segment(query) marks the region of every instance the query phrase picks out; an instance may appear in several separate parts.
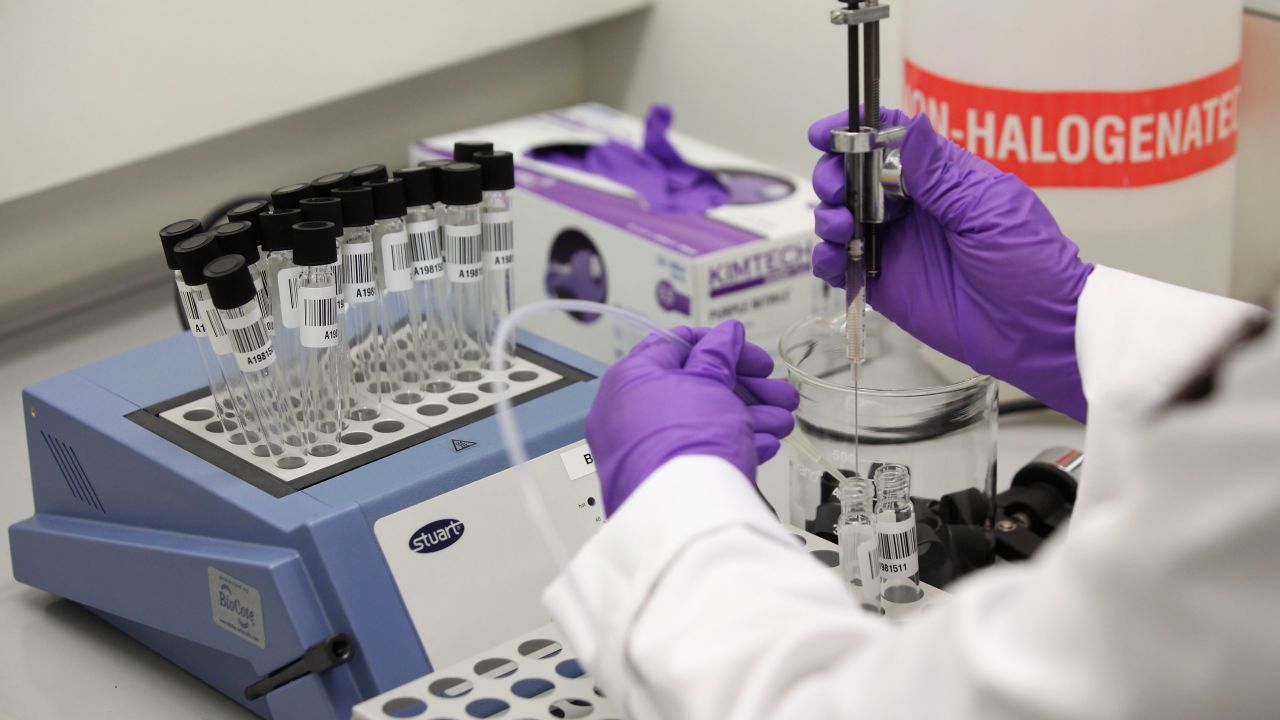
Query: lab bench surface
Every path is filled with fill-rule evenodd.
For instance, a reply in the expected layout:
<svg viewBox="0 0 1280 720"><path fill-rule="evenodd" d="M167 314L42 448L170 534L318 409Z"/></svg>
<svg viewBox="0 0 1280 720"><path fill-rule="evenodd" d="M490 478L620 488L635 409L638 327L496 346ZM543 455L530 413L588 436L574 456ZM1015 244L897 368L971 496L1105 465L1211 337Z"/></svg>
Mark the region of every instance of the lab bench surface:
<svg viewBox="0 0 1280 720"><path fill-rule="evenodd" d="M13 581L7 527L33 513L21 393L27 385L172 334L178 326L169 286L158 285L0 344L0 513L0 595L0 720L68 720L88 717L181 720L247 720L254 715L75 604ZM1001 420L999 444L1000 487L1006 487L1013 472L1047 445L1082 445L1083 427L1052 412L1036 411ZM784 491L785 464L775 460L761 473L766 495L776 502Z"/></svg>

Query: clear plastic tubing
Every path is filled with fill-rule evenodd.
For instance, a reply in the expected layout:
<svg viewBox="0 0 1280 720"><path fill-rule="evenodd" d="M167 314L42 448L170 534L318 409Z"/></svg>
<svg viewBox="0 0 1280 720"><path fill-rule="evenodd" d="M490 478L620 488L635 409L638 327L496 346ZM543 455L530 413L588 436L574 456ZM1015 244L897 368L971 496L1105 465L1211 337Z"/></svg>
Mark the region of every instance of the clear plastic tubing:
<svg viewBox="0 0 1280 720"><path fill-rule="evenodd" d="M307 453L319 457L333 456L340 451L343 424L343 408L349 371L344 333L344 316L338 311L336 276L337 245L333 241L338 228L331 221L305 221L294 226L295 247L294 259L302 271L298 281L299 304L301 310L299 373L301 379L302 421Z"/></svg>
<svg viewBox="0 0 1280 720"><path fill-rule="evenodd" d="M923 598L919 574L915 513L910 497L911 477L908 468L900 464L887 463L877 468L874 478L877 495L875 506L880 578L880 594L885 605L909 605Z"/></svg>
<svg viewBox="0 0 1280 720"><path fill-rule="evenodd" d="M254 448L255 454L262 454L262 447L277 466L283 469L296 469L306 464L303 436L294 413L285 398L282 374L273 370L276 359L271 339L266 333L253 279L243 257L232 254L219 257L205 265L204 273L209 292L222 324L230 336L236 364L243 375L263 433L263 445Z"/></svg>
<svg viewBox="0 0 1280 720"><path fill-rule="evenodd" d="M325 194L301 200L299 204L303 221L326 221L333 224L334 231L335 259L333 269L337 285L337 305L339 312L345 312L346 307L344 290L341 273L342 214L340 198L331 196L326 188ZM334 173L319 178L311 183L314 190L320 181L335 182L334 178L343 179L348 177L348 173ZM320 186L328 188L328 184Z"/></svg>
<svg viewBox="0 0 1280 720"><path fill-rule="evenodd" d="M283 372L292 373L297 365L299 317L297 309L297 280L300 271L293 261L293 235L292 226L303 219L300 211L295 208L268 211L258 215L259 239L264 257L269 305L263 306L264 312L269 306L275 330L273 337L273 348Z"/></svg>
<svg viewBox="0 0 1280 720"><path fill-rule="evenodd" d="M411 405L423 400L419 388L422 376L417 349L422 343L422 314L413 282L409 239L405 223L406 204L402 181L397 179L366 182L373 192L375 220L373 234L380 299L381 325L386 364L386 377L394 402Z"/></svg>
<svg viewBox="0 0 1280 720"><path fill-rule="evenodd" d="M440 168L441 196L447 207L444 234L445 269L450 288L454 322L456 358L455 379L461 381L479 380L483 375L483 364L488 354L488 339L486 335L487 296L485 290L482 248L481 207L483 196L480 165L454 162Z"/></svg>
<svg viewBox="0 0 1280 720"><path fill-rule="evenodd" d="M420 388L422 392L441 393L452 390L453 344L452 314L449 307L449 284L446 277L441 242L440 221L444 208L437 209L436 169L428 167L414 167L397 170L394 176L403 182L406 204L406 227L410 241L410 259L421 329L417 351L422 374Z"/></svg>
<svg viewBox="0 0 1280 720"><path fill-rule="evenodd" d="M379 298L375 265L373 191L367 187L337 188L331 193L342 201L343 232L341 249L342 261L342 279L347 308L346 329L350 376L346 408L347 418L353 420L371 420L381 415L381 399L385 383L381 369L384 356L380 325Z"/></svg>
<svg viewBox="0 0 1280 720"><path fill-rule="evenodd" d="M263 433L259 425L259 418L243 375L236 364L231 340L209 295L203 271L207 264L222 255L217 243L211 234L201 233L178 242L174 247L174 256L185 284L189 289L207 333L206 337L213 352L213 363L225 382L225 388L236 417L234 425L224 425L229 442L239 445L254 445L262 441Z"/></svg>
<svg viewBox="0 0 1280 720"><path fill-rule="evenodd" d="M512 312L514 304L514 240L511 197L510 192L515 186L513 157L508 151L476 152L473 157L482 169L483 197L481 216L487 304L486 330L490 333L486 341L492 345L497 326ZM516 354L513 344L504 350L510 355Z"/></svg>
<svg viewBox="0 0 1280 720"><path fill-rule="evenodd" d="M195 338L204 371L209 383L210 392L218 419L225 431L230 432L236 428L237 412L219 365L217 357L209 340L206 320L200 314L200 300L204 295L203 280L194 288L185 282L174 253L174 246L183 240L201 233L202 229L200 221L192 219L173 222L161 229L159 233L167 265L173 272L183 311L190 331Z"/></svg>

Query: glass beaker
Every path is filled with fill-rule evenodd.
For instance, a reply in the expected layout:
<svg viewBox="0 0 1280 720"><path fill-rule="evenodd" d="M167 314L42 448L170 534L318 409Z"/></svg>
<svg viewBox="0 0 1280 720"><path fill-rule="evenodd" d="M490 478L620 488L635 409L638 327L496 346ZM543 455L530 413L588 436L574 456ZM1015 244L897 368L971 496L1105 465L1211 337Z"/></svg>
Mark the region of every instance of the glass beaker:
<svg viewBox="0 0 1280 720"><path fill-rule="evenodd" d="M910 496L916 511L921 581L940 588L965 573L990 564L994 558L993 522L996 472L997 382L927 347L869 308L866 323L866 350L856 402L858 420L855 428L855 396L842 319L813 318L796 324L783 334L778 348L789 378L801 394L796 425L817 451L847 475L870 479L881 464L894 463L908 467L912 480ZM790 522L835 542L834 526L840 515L837 481L806 456L790 452Z"/></svg>

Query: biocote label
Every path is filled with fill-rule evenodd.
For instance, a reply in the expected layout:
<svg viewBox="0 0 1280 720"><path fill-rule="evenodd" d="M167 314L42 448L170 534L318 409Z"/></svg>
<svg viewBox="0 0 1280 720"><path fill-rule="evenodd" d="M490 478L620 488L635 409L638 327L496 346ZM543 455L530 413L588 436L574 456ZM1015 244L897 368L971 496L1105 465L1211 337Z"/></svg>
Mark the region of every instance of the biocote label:
<svg viewBox="0 0 1280 720"><path fill-rule="evenodd" d="M1172 86L1126 91L1025 91L969 84L939 75L905 61L905 113L926 112L937 132L1036 187L1139 187L1177 180L1216 166L1234 156L1237 142L1240 71L1239 63L1202 78Z"/></svg>
<svg viewBox="0 0 1280 720"><path fill-rule="evenodd" d="M208 566L208 576L213 620L215 624L260 648L266 649L266 638L261 597L257 589L232 577L214 567Z"/></svg>

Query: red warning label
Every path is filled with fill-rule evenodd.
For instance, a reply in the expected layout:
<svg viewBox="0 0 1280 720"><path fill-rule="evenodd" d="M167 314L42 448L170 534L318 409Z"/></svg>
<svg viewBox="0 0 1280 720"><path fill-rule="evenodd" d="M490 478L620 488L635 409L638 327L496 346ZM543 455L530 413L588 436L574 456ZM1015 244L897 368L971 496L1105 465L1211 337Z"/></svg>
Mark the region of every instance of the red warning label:
<svg viewBox="0 0 1280 720"><path fill-rule="evenodd" d="M1234 156L1237 141L1240 64L1177 86L1123 92L1021 91L969 84L934 74L906 61L905 113L925 112L937 130L961 146L1022 178L1028 185L1043 187L1137 187L1178 180L1217 165Z"/></svg>

